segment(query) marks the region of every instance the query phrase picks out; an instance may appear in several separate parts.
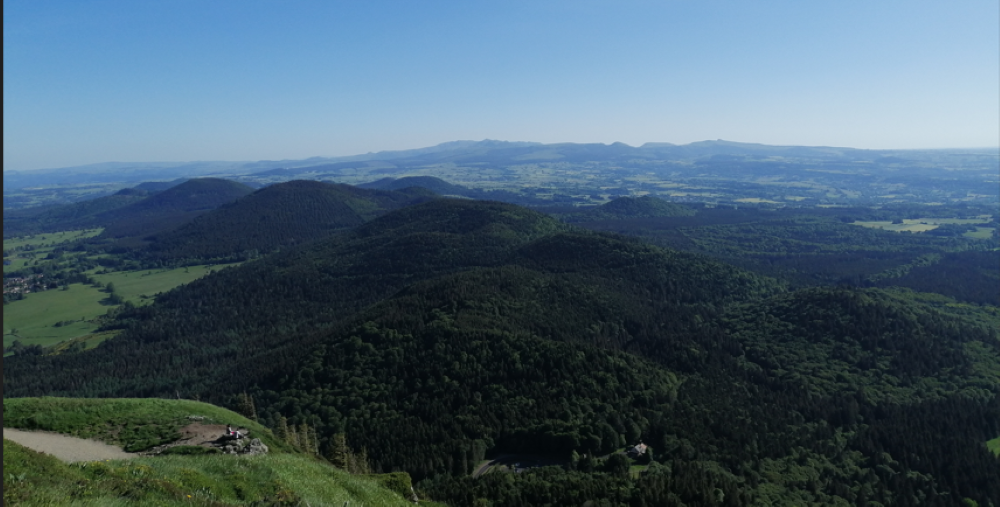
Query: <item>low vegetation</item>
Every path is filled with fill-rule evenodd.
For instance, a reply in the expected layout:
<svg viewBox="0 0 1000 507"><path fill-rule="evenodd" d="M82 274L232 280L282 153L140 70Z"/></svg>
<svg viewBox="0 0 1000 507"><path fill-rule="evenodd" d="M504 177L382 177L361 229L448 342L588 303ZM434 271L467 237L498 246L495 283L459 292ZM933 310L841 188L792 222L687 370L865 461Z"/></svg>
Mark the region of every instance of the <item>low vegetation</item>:
<svg viewBox="0 0 1000 507"><path fill-rule="evenodd" d="M182 505L220 506L299 505L329 506L356 505L401 506L407 504L409 481L405 474L378 476L351 475L311 456L294 451L273 438L268 430L232 412L207 404L181 400L77 400L42 398L4 400L4 425L47 430L116 442L133 438L151 438L148 442L171 437L170 430L180 424L190 424L192 415L200 421L225 421L247 427L269 442L273 453L256 456L237 456L195 451L190 447L164 455L107 461L85 461L69 464L4 439L4 504L9 505L40 506L69 504L103 506L146 504L167 506Z"/></svg>
<svg viewBox="0 0 1000 507"><path fill-rule="evenodd" d="M128 452L141 451L179 439L180 429L191 424L226 424L249 429L254 438L259 438L276 452L288 451L288 447L263 426L238 414L210 404L187 400L143 399L10 398L4 398L4 426L12 428L49 431L85 438L90 438L120 445Z"/></svg>

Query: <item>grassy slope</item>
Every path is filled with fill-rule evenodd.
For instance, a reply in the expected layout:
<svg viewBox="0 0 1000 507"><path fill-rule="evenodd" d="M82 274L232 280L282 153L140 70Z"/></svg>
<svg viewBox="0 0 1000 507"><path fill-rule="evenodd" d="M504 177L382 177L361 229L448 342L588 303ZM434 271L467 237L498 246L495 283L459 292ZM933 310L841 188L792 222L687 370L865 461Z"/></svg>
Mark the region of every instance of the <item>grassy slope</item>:
<svg viewBox="0 0 1000 507"><path fill-rule="evenodd" d="M283 505L341 506L346 504L357 505L402 506L409 504L399 494L383 487L369 477L351 475L303 455L284 454L271 456L238 457L223 455L199 456L166 456L117 461L87 462L67 465L50 456L35 452L4 440L4 501L10 505L90 505L99 506L154 505L163 506L186 505L206 506Z"/></svg>
<svg viewBox="0 0 1000 507"><path fill-rule="evenodd" d="M227 455L146 457L125 461L87 462L68 465L52 457L32 451L12 442L4 441L4 501L12 505L208 505L219 506L256 505L262 501L269 505L295 505L306 502L310 505L405 505L405 501L400 495L380 485L378 478L350 475L305 455L296 453L274 438L269 430L230 411L208 404L186 400L25 398L4 400L4 423L9 427L46 430L118 443L139 442L151 443L172 438L177 428L190 423L189 415L204 416L207 422L228 423L249 427L253 435L262 438L272 450L272 455L239 458Z"/></svg>
<svg viewBox="0 0 1000 507"><path fill-rule="evenodd" d="M276 452L287 451L287 446L279 441L264 427L230 411L210 404L187 400L143 399L82 399L45 397L4 399L4 427L51 431L123 445L127 451L137 451L175 440L178 436L178 430L192 422L187 416L202 416L204 423L229 424L248 428L252 436L259 438Z"/></svg>

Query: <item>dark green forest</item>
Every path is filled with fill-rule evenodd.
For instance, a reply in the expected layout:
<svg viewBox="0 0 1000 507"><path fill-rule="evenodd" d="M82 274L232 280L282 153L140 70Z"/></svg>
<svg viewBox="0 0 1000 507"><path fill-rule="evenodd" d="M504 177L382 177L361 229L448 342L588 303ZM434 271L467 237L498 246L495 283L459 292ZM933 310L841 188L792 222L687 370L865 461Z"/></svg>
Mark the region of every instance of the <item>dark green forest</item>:
<svg viewBox="0 0 1000 507"><path fill-rule="evenodd" d="M711 210L631 200L592 214L577 225L509 203L434 198L431 192L364 190L307 181L264 188L120 251L134 263L180 263L200 259L255 259L159 295L151 306L117 308L104 327L121 333L90 351L56 354L22 354L5 358L4 396L179 397L211 401L238 409L252 398L255 415L268 427L306 424L319 434L320 453L335 459L339 435L377 471L407 471L421 495L455 506L622 505L1000 505L1000 461L984 444L1000 435L1000 315L996 310L996 252L988 240L879 231L850 224L874 212L856 209L787 213L770 210ZM529 455L547 466L474 475L483 460ZM633 460L619 452L642 441L651 450Z"/></svg>
<svg viewBox="0 0 1000 507"><path fill-rule="evenodd" d="M689 207L647 195L639 197L620 197L600 206L593 207L581 212L568 213L562 218L568 222L586 222L608 220L694 216L697 212Z"/></svg>
<svg viewBox="0 0 1000 507"><path fill-rule="evenodd" d="M40 233L101 227L105 228L103 236L107 238L141 237L180 226L197 216L252 192L252 188L237 182L216 178L200 178L186 181L170 188L152 192L143 188L130 188L121 190L112 195L66 205L4 211L4 238Z"/></svg>
<svg viewBox="0 0 1000 507"><path fill-rule="evenodd" d="M419 188L410 188L401 192L360 189L356 187L311 181L293 181L266 187L233 202L228 203L175 229L146 238L152 242L134 255L146 265L154 263L163 264L217 262L231 262L251 259L288 247L306 243L359 225L387 211L430 199L435 195Z"/></svg>
<svg viewBox="0 0 1000 507"><path fill-rule="evenodd" d="M784 280L795 287L844 284L859 286L902 286L925 292L935 292L976 304L1000 305L1000 290L995 289L1000 281L1000 235L994 233L991 239L971 239L956 235L934 234L937 229L923 233L901 233L857 226L852 222L867 220L890 220L936 213L942 216L966 216L989 212L988 208L957 207L944 209L899 206L879 209L855 208L814 209L702 208L690 216L616 216L584 221L574 221L575 225L593 230L626 234L663 247L708 255L755 272ZM580 216L557 211L556 216ZM995 220L985 225L996 229Z"/></svg>

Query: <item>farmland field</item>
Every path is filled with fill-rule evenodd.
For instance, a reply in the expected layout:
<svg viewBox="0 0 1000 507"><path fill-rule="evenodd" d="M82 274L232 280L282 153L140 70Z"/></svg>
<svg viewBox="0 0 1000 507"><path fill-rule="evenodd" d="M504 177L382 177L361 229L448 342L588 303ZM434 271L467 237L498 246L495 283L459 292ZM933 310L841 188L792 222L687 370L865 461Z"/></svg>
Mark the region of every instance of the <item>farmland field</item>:
<svg viewBox="0 0 1000 507"><path fill-rule="evenodd" d="M4 335L4 348L8 347L15 338L26 344L35 344L46 346L93 332L96 326L91 320L107 312L108 307L100 303L108 295L93 287L80 284L73 284L66 290L51 290L29 294L27 298L19 301L14 301L4 307L3 323Z"/></svg>
<svg viewBox="0 0 1000 507"><path fill-rule="evenodd" d="M70 284L67 290L56 289L31 293L23 300L9 302L4 309L3 324L5 349L16 339L27 345L49 346L63 341L88 335L96 331L97 325L94 319L106 313L110 307L107 293L93 286L81 284ZM184 268L92 274L93 279L105 285L112 283L116 292L124 299L138 306L151 303L156 294L190 282L224 266L192 266Z"/></svg>
<svg viewBox="0 0 1000 507"><path fill-rule="evenodd" d="M148 304L156 293L168 291L173 288L190 282L212 272L239 264L193 266L173 269L146 270L118 272L90 275L96 280L103 284L114 283L115 292L120 294L124 299L138 305Z"/></svg>
<svg viewBox="0 0 1000 507"><path fill-rule="evenodd" d="M3 240L3 247L6 254L3 260L10 261L9 265L5 262L4 267L4 272L21 269L34 260L43 259L57 246L81 239L93 237L99 235L104 229L99 228L95 229L66 231L52 233L47 233L24 237Z"/></svg>
<svg viewBox="0 0 1000 507"><path fill-rule="evenodd" d="M855 221L854 225L897 232L923 232L935 229L940 225L947 224L960 224L964 225L989 223L990 218L967 218L963 219L955 218L918 218L916 219L905 219L900 223L894 223L890 221ZM966 234L970 237L985 239L989 238L989 228L977 228L977 232ZM985 229L985 235L981 231Z"/></svg>
<svg viewBox="0 0 1000 507"><path fill-rule="evenodd" d="M986 227L976 227L976 231L971 231L964 233L964 236L975 239L988 239L992 237L993 229Z"/></svg>

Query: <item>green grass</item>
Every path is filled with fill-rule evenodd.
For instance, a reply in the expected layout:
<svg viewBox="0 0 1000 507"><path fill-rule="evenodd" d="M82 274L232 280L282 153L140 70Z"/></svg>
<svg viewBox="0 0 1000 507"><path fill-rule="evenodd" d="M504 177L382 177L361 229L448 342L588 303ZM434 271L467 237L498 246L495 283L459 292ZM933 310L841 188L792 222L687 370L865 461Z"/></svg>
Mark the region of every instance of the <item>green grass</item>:
<svg viewBox="0 0 1000 507"><path fill-rule="evenodd" d="M4 347L8 346L16 338L26 345L33 344L48 346L66 340L91 334L96 328L93 319L107 312L110 307L100 304L108 295L93 287L74 283L66 291L57 289L27 294L25 299L12 302L4 307L3 317ZM70 324L55 326L61 322ZM16 335L11 333L16 329Z"/></svg>
<svg viewBox="0 0 1000 507"><path fill-rule="evenodd" d="M902 224L894 224L890 221L857 221L852 224L868 228L883 229L888 231L901 232L905 231L916 232L924 232L938 228L938 224L920 223L915 223L911 220L904 220Z"/></svg>
<svg viewBox="0 0 1000 507"><path fill-rule="evenodd" d="M228 264L211 266L204 265L170 269L116 272L90 275L96 280L104 284L113 283L116 292L126 300L138 306L152 302L152 298L156 293L168 291L176 287L190 282L212 272L239 264ZM143 298L144 294L148 298Z"/></svg>
<svg viewBox="0 0 1000 507"><path fill-rule="evenodd" d="M986 442L987 447L992 451L995 455L1000 456L1000 437L998 437L993 439Z"/></svg>
<svg viewBox="0 0 1000 507"><path fill-rule="evenodd" d="M25 299L12 302L4 307L3 326L5 349L16 339L27 345L52 346L68 340L79 338L88 338L89 347L108 337L105 335L93 335L98 326L94 319L108 312L107 300L109 294L89 285L71 284L68 290L55 289L27 294ZM232 265L220 266L195 266L165 270L150 270L101 274L90 274L95 280L104 284L113 283L116 292L126 300L138 306L152 303L154 294L168 291L178 286L188 283L209 273Z"/></svg>
<svg viewBox="0 0 1000 507"><path fill-rule="evenodd" d="M734 200L735 202L748 203L760 203L779 204L779 202L777 201L760 198L739 198Z"/></svg>
<svg viewBox="0 0 1000 507"><path fill-rule="evenodd" d="M3 240L3 246L4 250L33 246L37 248L43 247L51 250L52 247L72 241L85 238L94 237L100 234L104 228L95 228L97 229L64 231L52 233L46 233L23 237L6 239Z"/></svg>
<svg viewBox="0 0 1000 507"><path fill-rule="evenodd" d="M252 437L259 438L275 452L290 452L290 447L274 437L270 431L261 425L233 412L210 404L188 400L142 399L85 399L44 397L40 398L18 398L4 399L4 426L18 429L51 431L84 438L91 438L122 446L128 451L132 452L146 449L179 439L179 429L194 422L189 416L199 416L205 418L197 422L207 424L231 424L249 429Z"/></svg>
<svg viewBox="0 0 1000 507"><path fill-rule="evenodd" d="M233 506L267 505L356 506L402 506L408 504L402 496L384 487L371 477L351 475L303 455L286 454L243 457L224 455L190 456L162 456L119 461L84 462L68 465L5 440L4 445L4 504L29 506L68 505L90 505Z"/></svg>
<svg viewBox="0 0 1000 507"><path fill-rule="evenodd" d="M976 231L969 231L964 233L963 236L970 238L977 239L991 239L994 229L986 227L976 227Z"/></svg>
<svg viewBox="0 0 1000 507"><path fill-rule="evenodd" d="M31 236L7 239L2 240L4 251L11 252L10 256L3 259L11 261L10 265L4 265L4 272L16 271L25 267L28 263L44 259L57 246L81 239L96 236L102 232L102 227L97 229L66 231L41 234Z"/></svg>
<svg viewBox="0 0 1000 507"><path fill-rule="evenodd" d="M69 351L78 351L92 348L100 343L117 335L122 330L110 330L91 333L64 341L58 343L49 347L48 353L60 354Z"/></svg>
<svg viewBox="0 0 1000 507"><path fill-rule="evenodd" d="M256 456L179 453L130 459L68 464L4 439L4 501L10 505L92 505L233 506L266 505L358 506L402 506L407 504L402 494L409 491L410 477L404 473L373 475L351 475L315 458L298 452L275 438L269 430L230 411L213 405L188 400L24 398L4 400L4 422L7 427L44 430L120 444L147 439L146 444L176 438L178 429L191 423L190 415L203 416L205 423L229 423L250 429L252 436L262 439L271 449L271 454Z"/></svg>
<svg viewBox="0 0 1000 507"><path fill-rule="evenodd" d="M642 465L632 464L629 468L629 475L634 479L638 479L643 471L644 473L648 469L648 465Z"/></svg>
<svg viewBox="0 0 1000 507"><path fill-rule="evenodd" d="M935 229L940 225L947 224L977 224L990 222L991 218L970 218L966 219L952 218L919 218L915 219L904 219L901 224L894 224L890 221L855 221L854 224L865 227L882 229L897 232L909 231L914 232L923 232ZM971 231L964 234L967 237L983 239L989 239L992 229L988 228L977 227L977 231Z"/></svg>

